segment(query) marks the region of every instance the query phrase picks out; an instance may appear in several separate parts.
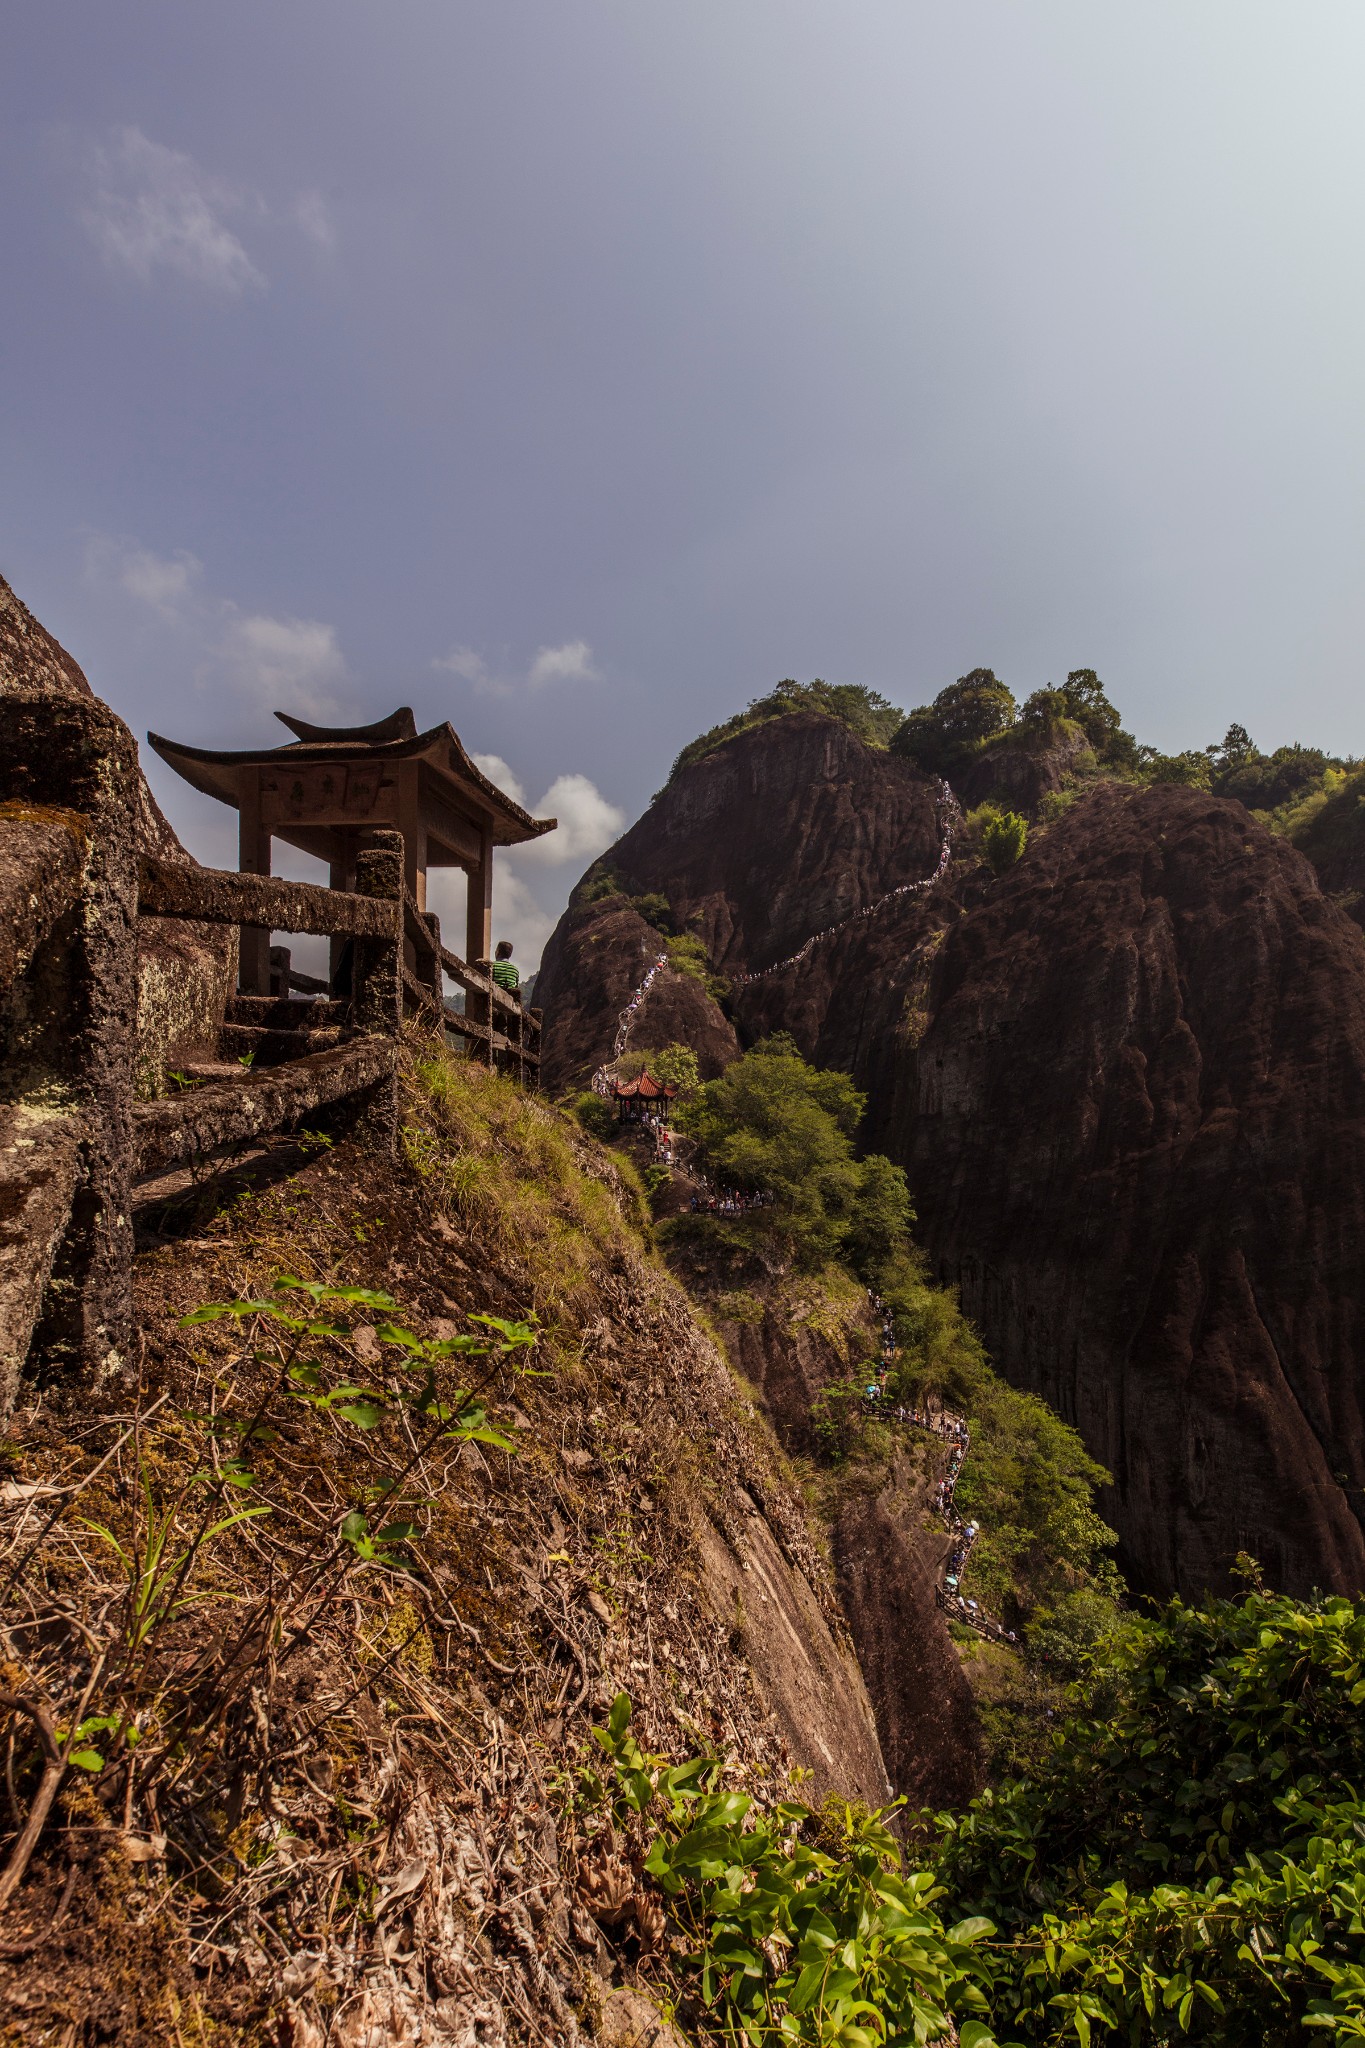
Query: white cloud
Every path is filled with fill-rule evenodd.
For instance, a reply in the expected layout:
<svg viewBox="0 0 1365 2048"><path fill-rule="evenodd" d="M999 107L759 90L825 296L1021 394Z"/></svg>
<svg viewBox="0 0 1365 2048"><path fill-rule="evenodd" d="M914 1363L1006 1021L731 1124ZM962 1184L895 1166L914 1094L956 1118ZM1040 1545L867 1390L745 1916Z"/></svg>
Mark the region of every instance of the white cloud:
<svg viewBox="0 0 1365 2048"><path fill-rule="evenodd" d="M556 683L601 681L601 676L592 663L592 649L585 640L579 639L552 646L542 646L522 676L491 671L483 655L473 648L462 644L454 646L448 654L433 661L432 668L456 676L469 683L481 695L509 696L523 689L539 690Z"/></svg>
<svg viewBox="0 0 1365 2048"><path fill-rule="evenodd" d="M537 817L555 816L559 821L557 831L509 852L508 858L517 863L539 866L558 866L573 860L585 866L619 836L625 821L623 812L602 795L594 783L580 772L559 775L536 805L528 805L521 781L502 757L487 752L471 755L477 766L516 802Z"/></svg>
<svg viewBox="0 0 1365 2048"><path fill-rule="evenodd" d="M177 615L193 595L204 565L189 551L179 550L171 557L160 557L149 549L98 534L86 543L85 571L88 580L96 583L113 581L128 594L169 618Z"/></svg>
<svg viewBox="0 0 1365 2048"><path fill-rule="evenodd" d="M254 696L269 709L281 708L321 719L340 710L340 692L348 680L347 667L332 626L316 620L257 615L231 616L217 648L210 654L208 669L221 671L238 690Z"/></svg>
<svg viewBox="0 0 1365 2048"><path fill-rule="evenodd" d="M510 767L501 757L495 754L475 753L470 757L482 772L518 804L526 809L526 799L523 786Z"/></svg>
<svg viewBox="0 0 1365 2048"><path fill-rule="evenodd" d="M190 156L154 141L132 125L118 130L94 152L96 194L83 215L85 225L108 263L147 281L160 268L230 296L265 288L266 280L223 217L248 205L247 194L232 184L204 173Z"/></svg>
<svg viewBox="0 0 1365 2048"><path fill-rule="evenodd" d="M619 836L625 823L624 812L608 801L586 775L568 772L556 778L534 809L536 817L555 816L558 820L558 830L517 850L515 857L519 862L534 866L558 866L571 861L585 866Z"/></svg>
<svg viewBox="0 0 1365 2048"><path fill-rule="evenodd" d="M536 971L544 947L553 931L556 919L539 904L525 881L509 867L507 855L495 856L494 910L496 938L511 939L523 976Z"/></svg>
<svg viewBox="0 0 1365 2048"><path fill-rule="evenodd" d="M483 659L475 650L466 646L460 645L452 648L448 655L434 660L432 665L436 670L451 673L469 682L482 691L497 692L500 687L489 675Z"/></svg>
<svg viewBox="0 0 1365 2048"><path fill-rule="evenodd" d="M185 650L185 666L202 688L225 692L252 705L323 719L352 709L351 679L334 627L320 620L244 612L238 605L203 588L203 564L186 549L163 557L131 540L96 533L86 541L85 575L95 587L115 591L147 608L176 633Z"/></svg>
<svg viewBox="0 0 1365 2048"><path fill-rule="evenodd" d="M552 647L540 647L526 678L531 688L540 688L558 681L594 681L600 679L592 664L592 650L586 641L580 639Z"/></svg>

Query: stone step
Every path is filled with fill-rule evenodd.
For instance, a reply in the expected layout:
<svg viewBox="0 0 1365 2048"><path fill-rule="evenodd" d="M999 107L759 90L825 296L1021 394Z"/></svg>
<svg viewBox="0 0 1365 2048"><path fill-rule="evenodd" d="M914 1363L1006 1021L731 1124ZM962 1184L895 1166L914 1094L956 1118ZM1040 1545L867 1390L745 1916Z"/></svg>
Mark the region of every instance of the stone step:
<svg viewBox="0 0 1365 2048"><path fill-rule="evenodd" d="M290 1029L275 1029L263 1026L229 1023L220 1030L218 1050L221 1061L239 1061L244 1055L252 1054L254 1066L270 1066L334 1048L343 1042L347 1034L338 1024L312 1030Z"/></svg>
<svg viewBox="0 0 1365 2048"><path fill-rule="evenodd" d="M268 1027L279 1030L308 1030L344 1024L349 1005L343 1000L314 999L235 995L229 999L226 1010L226 1022L235 1025Z"/></svg>

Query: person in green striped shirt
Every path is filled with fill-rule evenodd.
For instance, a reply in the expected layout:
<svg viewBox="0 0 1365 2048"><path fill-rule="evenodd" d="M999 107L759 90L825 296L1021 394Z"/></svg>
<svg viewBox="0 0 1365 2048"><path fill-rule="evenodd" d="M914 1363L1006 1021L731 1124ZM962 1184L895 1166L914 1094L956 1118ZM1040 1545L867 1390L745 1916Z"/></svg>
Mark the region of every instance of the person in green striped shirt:
<svg viewBox="0 0 1365 2048"><path fill-rule="evenodd" d="M492 977L495 983L510 994L517 994L520 984L519 970L512 960L513 944L508 940L502 940L497 944L492 970Z"/></svg>

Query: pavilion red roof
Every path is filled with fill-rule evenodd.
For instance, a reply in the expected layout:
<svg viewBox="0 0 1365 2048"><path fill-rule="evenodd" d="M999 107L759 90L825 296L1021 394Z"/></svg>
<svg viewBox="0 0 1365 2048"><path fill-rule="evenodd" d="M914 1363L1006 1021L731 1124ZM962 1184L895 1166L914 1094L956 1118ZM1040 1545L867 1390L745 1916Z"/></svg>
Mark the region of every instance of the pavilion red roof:
<svg viewBox="0 0 1365 2048"><path fill-rule="evenodd" d="M678 1090L675 1084L658 1082L645 1070L633 1081L613 1083L613 1095L618 1099L670 1100L676 1097Z"/></svg>

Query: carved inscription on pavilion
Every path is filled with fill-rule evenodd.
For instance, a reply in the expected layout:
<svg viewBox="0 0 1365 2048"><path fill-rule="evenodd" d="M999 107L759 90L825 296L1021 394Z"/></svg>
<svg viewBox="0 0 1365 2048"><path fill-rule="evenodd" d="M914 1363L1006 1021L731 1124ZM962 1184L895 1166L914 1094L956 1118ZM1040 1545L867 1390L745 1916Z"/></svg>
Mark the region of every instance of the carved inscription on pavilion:
<svg viewBox="0 0 1365 2048"><path fill-rule="evenodd" d="M295 822L326 822L335 819L362 821L387 814L391 804L380 801L381 788L392 792L392 781L385 782L379 764L335 764L301 766L294 770L269 768L261 770L261 819L264 826Z"/></svg>

